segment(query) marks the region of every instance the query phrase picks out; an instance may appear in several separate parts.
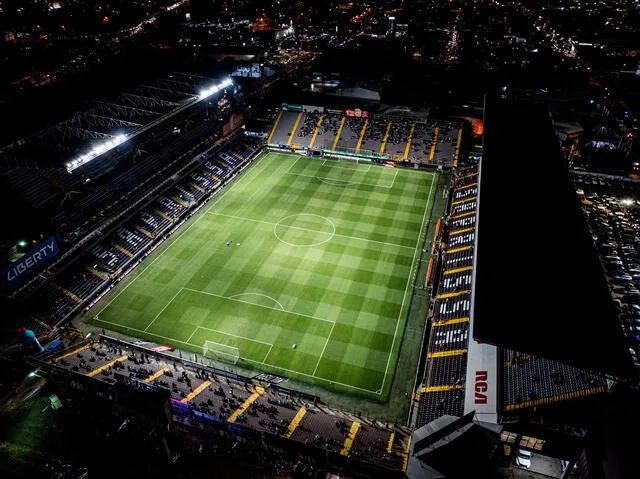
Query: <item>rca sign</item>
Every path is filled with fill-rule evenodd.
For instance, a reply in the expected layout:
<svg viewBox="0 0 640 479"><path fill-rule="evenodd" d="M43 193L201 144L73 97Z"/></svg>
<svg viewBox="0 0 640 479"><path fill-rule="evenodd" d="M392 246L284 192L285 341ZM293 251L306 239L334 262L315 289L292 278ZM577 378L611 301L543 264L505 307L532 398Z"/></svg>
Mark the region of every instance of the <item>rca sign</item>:
<svg viewBox="0 0 640 479"><path fill-rule="evenodd" d="M487 383L488 376L487 371L476 371L475 378L475 396L474 400L475 404L487 404L487 394L485 394L488 389L488 381Z"/></svg>

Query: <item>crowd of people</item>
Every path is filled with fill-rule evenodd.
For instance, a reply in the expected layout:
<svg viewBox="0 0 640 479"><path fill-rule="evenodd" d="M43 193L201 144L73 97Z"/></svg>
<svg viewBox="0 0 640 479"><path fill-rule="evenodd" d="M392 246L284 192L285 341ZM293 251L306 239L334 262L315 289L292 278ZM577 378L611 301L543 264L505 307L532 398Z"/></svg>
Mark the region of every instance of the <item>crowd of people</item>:
<svg viewBox="0 0 640 479"><path fill-rule="evenodd" d="M392 432L386 427L342 411L326 408L295 396L295 392L283 393L281 387L271 391L268 384L258 387L248 378L230 374L194 363L185 363L178 357L151 352L127 343L104 338L99 341L54 362L57 366L85 375L99 369L101 374L92 374L95 379L111 385L116 381L114 374L146 382L167 392L171 399L174 420L208 432L226 423L234 415L233 421L253 431L266 433L281 437L286 436L303 445L311 445L338 454L345 445L353 424L361 423L359 432L352 437L355 456L361 460L393 469L401 467L402 459L395 455L386 453L386 458L380 458L379 445L388 441ZM398 442L407 440L406 431L394 430ZM302 409L306 414L293 426L295 417ZM253 395L253 402L245 403Z"/></svg>

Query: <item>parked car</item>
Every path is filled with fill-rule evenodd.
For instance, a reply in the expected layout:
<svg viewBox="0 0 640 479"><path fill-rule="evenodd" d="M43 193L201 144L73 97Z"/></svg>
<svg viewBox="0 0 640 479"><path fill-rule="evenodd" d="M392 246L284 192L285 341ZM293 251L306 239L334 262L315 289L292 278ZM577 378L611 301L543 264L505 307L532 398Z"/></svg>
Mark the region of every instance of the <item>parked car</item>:
<svg viewBox="0 0 640 479"><path fill-rule="evenodd" d="M516 465L522 468L529 469L531 465L531 461L532 453L529 451L522 449L518 449L516 456Z"/></svg>

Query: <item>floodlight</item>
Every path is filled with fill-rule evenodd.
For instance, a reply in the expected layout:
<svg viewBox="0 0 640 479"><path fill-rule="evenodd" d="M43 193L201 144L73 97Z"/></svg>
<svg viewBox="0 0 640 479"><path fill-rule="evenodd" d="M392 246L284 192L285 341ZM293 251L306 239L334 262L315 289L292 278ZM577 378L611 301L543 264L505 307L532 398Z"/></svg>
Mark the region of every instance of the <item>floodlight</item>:
<svg viewBox="0 0 640 479"><path fill-rule="evenodd" d="M232 78L228 78L223 81L217 85L215 85L200 92L199 99L202 100L212 95L233 84Z"/></svg>
<svg viewBox="0 0 640 479"><path fill-rule="evenodd" d="M128 138L123 134L119 134L92 148L92 150L69 162L65 165L69 173L80 166L84 165L98 156L125 142Z"/></svg>

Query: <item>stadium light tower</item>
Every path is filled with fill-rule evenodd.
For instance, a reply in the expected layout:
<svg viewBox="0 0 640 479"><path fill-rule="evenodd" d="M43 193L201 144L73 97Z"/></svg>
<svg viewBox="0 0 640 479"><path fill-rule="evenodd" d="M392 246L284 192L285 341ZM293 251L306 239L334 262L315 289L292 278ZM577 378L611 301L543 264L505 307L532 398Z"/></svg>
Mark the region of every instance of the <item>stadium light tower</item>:
<svg viewBox="0 0 640 479"><path fill-rule="evenodd" d="M230 77L218 84L201 91L199 94L199 100L203 100L229 86L233 85L233 81Z"/></svg>
<svg viewBox="0 0 640 479"><path fill-rule="evenodd" d="M67 171L70 173L74 170L115 147L125 142L128 138L126 135L120 134L96 146L90 151L67 163L66 164Z"/></svg>

